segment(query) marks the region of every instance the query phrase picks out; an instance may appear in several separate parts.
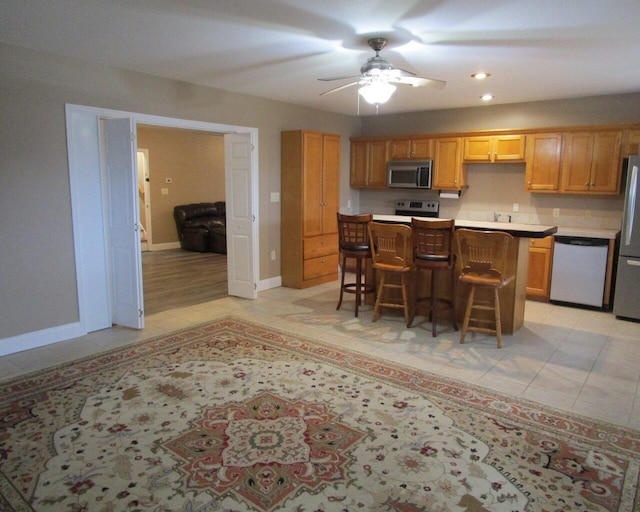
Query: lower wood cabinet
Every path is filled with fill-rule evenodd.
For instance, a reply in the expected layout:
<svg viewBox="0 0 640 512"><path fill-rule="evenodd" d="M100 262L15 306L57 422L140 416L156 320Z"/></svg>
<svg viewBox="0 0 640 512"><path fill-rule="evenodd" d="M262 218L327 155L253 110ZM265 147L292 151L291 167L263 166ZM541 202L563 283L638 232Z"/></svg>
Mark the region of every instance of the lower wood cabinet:
<svg viewBox="0 0 640 512"><path fill-rule="evenodd" d="M533 298L545 300L549 300L550 290L550 284L552 260L553 236L549 236L541 239L530 238L528 270L526 292L527 298Z"/></svg>

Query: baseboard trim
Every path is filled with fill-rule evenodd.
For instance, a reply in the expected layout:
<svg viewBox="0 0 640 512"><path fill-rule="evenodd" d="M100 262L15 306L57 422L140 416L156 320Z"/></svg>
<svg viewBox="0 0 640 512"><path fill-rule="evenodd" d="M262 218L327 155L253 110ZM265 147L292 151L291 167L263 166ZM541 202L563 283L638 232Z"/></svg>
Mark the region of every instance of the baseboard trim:
<svg viewBox="0 0 640 512"><path fill-rule="evenodd" d="M282 286L282 277L280 276L270 278L268 279L259 281L258 286L258 292L264 291L272 288L276 288Z"/></svg>
<svg viewBox="0 0 640 512"><path fill-rule="evenodd" d="M86 335L87 331L83 328L79 322L69 324L32 332L0 340L0 356L3 356L48 345Z"/></svg>
<svg viewBox="0 0 640 512"><path fill-rule="evenodd" d="M83 328L79 322L69 324L32 332L8 338L0 339L0 357L23 351L41 347L83 336L88 332ZM271 278L259 281L258 286L258 292L264 291L282 286L282 280L281 276ZM155 248L155 250L164 250Z"/></svg>
<svg viewBox="0 0 640 512"><path fill-rule="evenodd" d="M172 243L150 244L148 246L148 250L151 251L157 251L175 249L179 249L180 247L180 242L170 242Z"/></svg>

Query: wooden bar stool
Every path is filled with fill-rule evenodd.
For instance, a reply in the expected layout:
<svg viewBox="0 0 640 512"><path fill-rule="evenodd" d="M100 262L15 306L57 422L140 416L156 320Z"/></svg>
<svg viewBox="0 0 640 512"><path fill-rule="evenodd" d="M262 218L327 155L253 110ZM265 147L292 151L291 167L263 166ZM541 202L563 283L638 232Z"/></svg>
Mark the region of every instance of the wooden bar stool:
<svg viewBox="0 0 640 512"><path fill-rule="evenodd" d="M377 271L378 281L378 290L372 318L373 322L377 321L382 307L403 309L406 324L409 328L413 320L413 305L411 300L409 283L410 273L415 267L413 261L412 238L412 230L407 225L369 222L369 229L373 267ZM401 291L401 298L397 298L397 290Z"/></svg>
<svg viewBox="0 0 640 512"><path fill-rule="evenodd" d="M430 288L430 293L428 297L418 297L415 302L429 302L429 319L432 324L432 336L437 337L437 320L442 309L450 309L452 317L452 322L455 332L458 328L455 317L455 306L456 260L453 247L455 220L424 220L412 218L414 262L418 271L422 269L431 271ZM438 292L436 284L438 273L447 273L450 284L450 298L438 297Z"/></svg>
<svg viewBox="0 0 640 512"><path fill-rule="evenodd" d="M499 290L511 282L515 277L508 272L508 264L507 257L513 238L509 233L497 231L481 231L465 229L457 229L456 238L461 268L459 278L460 282L468 283L471 287L467 303L461 335L460 343L464 343L467 331L495 334L497 338L497 347L502 348L502 336L500 314ZM475 300L476 288L489 288L493 290L493 300L489 302ZM485 311L493 311L495 319L495 328L481 326L494 322L485 318L471 316L472 310ZM469 326L471 319L477 325Z"/></svg>
<svg viewBox="0 0 640 512"><path fill-rule="evenodd" d="M339 310L342 304L344 292L351 293L356 295L355 306L355 316L358 317L358 311L359 307L362 303L362 295L375 292L375 286L361 282L364 273L363 264L364 260L366 269L366 261L371 259L371 253L367 225L372 219L372 214L352 215L345 215L337 213L339 240L339 247L342 254L342 266L340 292L339 301L336 310ZM356 280L352 283L345 283L346 264L347 258L353 258L356 262Z"/></svg>

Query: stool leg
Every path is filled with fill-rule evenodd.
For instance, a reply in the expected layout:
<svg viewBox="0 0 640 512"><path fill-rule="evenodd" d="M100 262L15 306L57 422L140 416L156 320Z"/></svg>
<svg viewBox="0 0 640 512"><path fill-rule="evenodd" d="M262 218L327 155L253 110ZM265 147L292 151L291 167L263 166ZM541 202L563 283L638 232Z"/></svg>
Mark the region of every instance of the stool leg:
<svg viewBox="0 0 640 512"><path fill-rule="evenodd" d="M451 298L452 320L453 326L455 331L458 331L458 328L456 318L456 286L457 278L455 270L455 266L449 271L451 284L450 287Z"/></svg>
<svg viewBox="0 0 640 512"><path fill-rule="evenodd" d="M380 312L380 308L381 308L380 304L382 301L383 293L385 285L385 272L379 272L379 278L378 291L377 295L374 309L372 317L372 322L377 322Z"/></svg>
<svg viewBox="0 0 640 512"><path fill-rule="evenodd" d="M408 296L407 285L408 274L404 272L401 276L401 283L402 295L404 307L404 314L407 328L411 326L413 320L412 309Z"/></svg>
<svg viewBox="0 0 640 512"><path fill-rule="evenodd" d="M358 309L361 302L361 292L362 294L361 288L362 266L362 259L357 257L356 262L356 290L355 313L355 317L358 317Z"/></svg>
<svg viewBox="0 0 640 512"><path fill-rule="evenodd" d="M431 270L430 301L430 314L432 325L432 338L437 336L436 330L438 313L437 308L437 298L435 292L435 284L437 273L435 270Z"/></svg>
<svg viewBox="0 0 640 512"><path fill-rule="evenodd" d="M494 288L494 306L496 323L496 327L497 347L502 348L501 318L500 307L500 303L499 299L498 288Z"/></svg>
<svg viewBox="0 0 640 512"><path fill-rule="evenodd" d="M339 310L341 306L343 299L344 283L345 279L346 257L347 256L343 256L342 260L341 279L340 290L339 301L336 310Z"/></svg>
<svg viewBox="0 0 640 512"><path fill-rule="evenodd" d="M461 335L460 343L463 344L465 343L465 338L467 331L473 302L475 289L475 286L472 285L470 291L465 314Z"/></svg>

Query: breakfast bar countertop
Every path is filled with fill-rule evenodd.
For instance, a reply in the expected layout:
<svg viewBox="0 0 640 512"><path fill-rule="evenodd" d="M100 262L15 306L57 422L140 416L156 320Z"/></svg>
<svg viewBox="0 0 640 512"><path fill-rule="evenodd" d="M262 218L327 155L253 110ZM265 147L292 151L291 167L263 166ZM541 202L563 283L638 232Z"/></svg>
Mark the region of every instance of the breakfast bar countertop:
<svg viewBox="0 0 640 512"><path fill-rule="evenodd" d="M558 231L558 226L517 223L494 222L486 221L460 220L455 219L455 226L459 228L464 228L507 232L516 237L535 238L542 238L554 234ZM411 217L400 215L395 215L373 214L373 221L400 223L406 224L410 223ZM443 220L436 218L428 218L418 217L422 220Z"/></svg>

